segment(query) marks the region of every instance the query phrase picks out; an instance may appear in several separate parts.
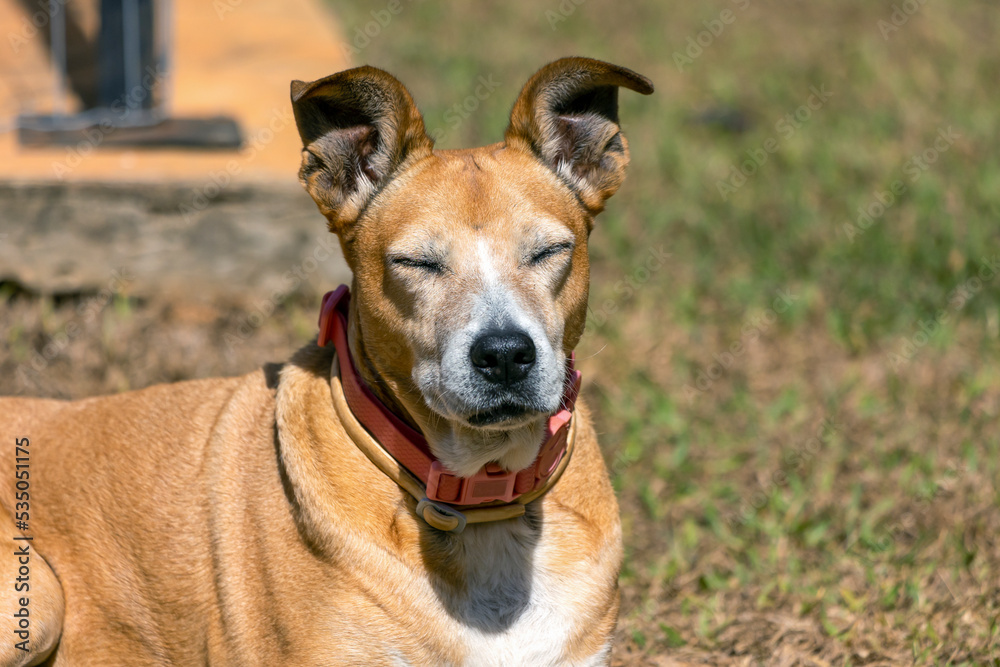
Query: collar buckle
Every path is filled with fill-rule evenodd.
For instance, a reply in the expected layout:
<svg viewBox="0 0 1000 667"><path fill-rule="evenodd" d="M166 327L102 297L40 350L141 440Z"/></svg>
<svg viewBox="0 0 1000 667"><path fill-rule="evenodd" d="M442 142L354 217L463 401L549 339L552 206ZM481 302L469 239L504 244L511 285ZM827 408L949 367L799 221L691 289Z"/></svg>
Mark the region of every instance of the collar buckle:
<svg viewBox="0 0 1000 667"><path fill-rule="evenodd" d="M506 503L512 502L520 494L515 491L517 473L508 472L493 465L484 466L471 477L464 478L455 476L436 459L431 465L426 485L427 496L429 500L457 505L474 505L501 500Z"/></svg>

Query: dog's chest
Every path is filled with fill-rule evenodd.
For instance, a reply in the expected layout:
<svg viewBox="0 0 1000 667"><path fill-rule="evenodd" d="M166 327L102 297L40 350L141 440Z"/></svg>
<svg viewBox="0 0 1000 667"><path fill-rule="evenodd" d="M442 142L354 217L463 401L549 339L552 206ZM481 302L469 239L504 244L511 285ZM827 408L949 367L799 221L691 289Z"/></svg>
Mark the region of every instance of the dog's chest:
<svg viewBox="0 0 1000 667"><path fill-rule="evenodd" d="M606 651L581 662L568 663L566 657L573 635L579 632L593 591L586 572L573 572L557 561L552 543L541 538L526 522L519 521L469 527L461 539L461 556L465 583L458 592L439 582L430 584L444 612L452 619L456 634L465 649L466 665L524 665L605 664Z"/></svg>

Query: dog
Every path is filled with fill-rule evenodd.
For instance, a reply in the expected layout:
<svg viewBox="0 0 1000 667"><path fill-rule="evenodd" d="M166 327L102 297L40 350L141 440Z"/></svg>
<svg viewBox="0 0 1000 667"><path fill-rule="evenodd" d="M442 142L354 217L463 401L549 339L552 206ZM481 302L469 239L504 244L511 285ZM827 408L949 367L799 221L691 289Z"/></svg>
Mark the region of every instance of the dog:
<svg viewBox="0 0 1000 667"><path fill-rule="evenodd" d="M618 614L618 578L623 552L618 506L573 366L572 352L584 331L589 286L588 241L596 216L622 183L629 157L618 119L618 88L651 94L651 81L623 67L575 56L550 63L530 78L514 104L503 142L476 149L435 151L411 95L393 75L366 65L309 83L291 82L291 102L303 146L300 180L338 238L354 281L325 297L319 338L283 363L241 377L190 381L73 402L14 398L0 400L0 428L8 453L0 459L2 540L2 665L607 665Z"/></svg>

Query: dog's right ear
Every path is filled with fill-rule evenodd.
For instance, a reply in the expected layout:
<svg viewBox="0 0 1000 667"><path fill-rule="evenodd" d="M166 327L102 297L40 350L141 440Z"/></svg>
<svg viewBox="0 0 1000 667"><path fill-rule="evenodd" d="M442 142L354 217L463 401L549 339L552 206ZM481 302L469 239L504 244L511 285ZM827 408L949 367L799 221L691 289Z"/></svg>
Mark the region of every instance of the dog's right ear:
<svg viewBox="0 0 1000 667"><path fill-rule="evenodd" d="M404 164L431 154L434 141L426 134L422 117L405 87L388 72L369 66L364 66L341 72L310 83L291 81L291 98L294 115L303 146L299 180L327 219L331 230L340 235L354 222L373 197Z"/></svg>

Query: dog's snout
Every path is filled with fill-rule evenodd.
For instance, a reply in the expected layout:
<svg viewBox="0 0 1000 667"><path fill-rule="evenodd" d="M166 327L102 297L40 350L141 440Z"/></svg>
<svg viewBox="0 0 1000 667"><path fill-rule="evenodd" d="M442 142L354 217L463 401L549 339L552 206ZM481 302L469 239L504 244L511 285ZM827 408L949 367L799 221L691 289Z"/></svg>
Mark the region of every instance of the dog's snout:
<svg viewBox="0 0 1000 667"><path fill-rule="evenodd" d="M524 331L512 330L487 332L476 339L470 350L470 359L476 370L490 382L505 385L511 385L525 378L535 364L536 356L535 346L531 338Z"/></svg>

